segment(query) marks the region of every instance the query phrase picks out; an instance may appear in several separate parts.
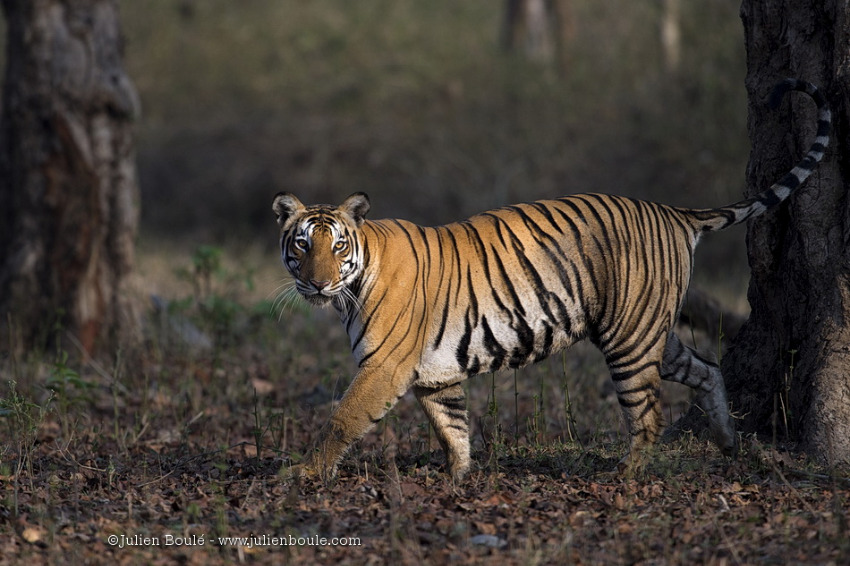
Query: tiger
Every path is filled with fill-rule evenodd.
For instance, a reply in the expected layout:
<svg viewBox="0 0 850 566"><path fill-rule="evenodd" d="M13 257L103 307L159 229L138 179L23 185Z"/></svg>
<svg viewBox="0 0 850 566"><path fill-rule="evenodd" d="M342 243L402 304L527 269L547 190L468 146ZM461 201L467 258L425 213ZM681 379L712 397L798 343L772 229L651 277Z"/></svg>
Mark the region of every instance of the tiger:
<svg viewBox="0 0 850 566"><path fill-rule="evenodd" d="M502 207L442 226L423 227L402 219L365 220L371 204L365 192L354 193L338 205L305 205L291 193L277 193L272 204L279 228L281 258L300 295L313 305L334 307L345 329L359 370L305 457L292 473L333 478L344 452L387 414L411 388L439 439L452 481L460 481L470 469L469 419L462 382L475 375L535 363L587 337L604 354L628 431L629 447L618 468L641 470L645 449L657 441L663 428L659 396L661 379L686 385L695 392L695 403L706 413L712 440L724 455L735 455L737 439L719 366L685 345L673 331L692 275L695 248L703 234L737 225L780 204L810 176L823 157L830 140L831 112L821 91L804 80L787 79L776 86L771 99L773 106L789 91L800 91L811 97L818 109L816 138L804 157L779 181L752 198L715 209L681 208L614 195L589 193Z"/></svg>

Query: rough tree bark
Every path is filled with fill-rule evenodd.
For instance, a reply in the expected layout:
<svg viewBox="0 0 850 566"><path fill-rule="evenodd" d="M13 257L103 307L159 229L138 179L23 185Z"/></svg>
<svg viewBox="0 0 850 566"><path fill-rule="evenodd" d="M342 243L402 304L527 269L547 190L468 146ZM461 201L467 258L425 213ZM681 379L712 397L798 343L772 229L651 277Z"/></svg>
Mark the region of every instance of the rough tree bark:
<svg viewBox="0 0 850 566"><path fill-rule="evenodd" d="M116 0L1 0L7 24L7 57L0 131L0 351L13 342L28 346L46 341L56 324L75 335L89 353L97 347L110 347L134 337L139 323L126 289L133 264L138 212L138 200L131 123L140 111L137 93L122 67L122 42Z"/></svg>
<svg viewBox="0 0 850 566"><path fill-rule="evenodd" d="M749 95L749 134L753 146L747 172L747 195L753 195L778 179L802 156L814 137L815 119L814 105L804 96L788 96L778 111L769 109L764 103L774 84L785 76L804 78L822 87L833 110L833 142L818 170L787 204L752 222L748 228L748 251L752 276L747 295L753 312L721 363L734 411L741 416L739 431L778 436L796 442L815 458L828 463L850 462L850 196L850 147L847 143L850 87L850 9L844 1L809 2L744 0L741 13L744 26L748 69L746 84Z"/></svg>

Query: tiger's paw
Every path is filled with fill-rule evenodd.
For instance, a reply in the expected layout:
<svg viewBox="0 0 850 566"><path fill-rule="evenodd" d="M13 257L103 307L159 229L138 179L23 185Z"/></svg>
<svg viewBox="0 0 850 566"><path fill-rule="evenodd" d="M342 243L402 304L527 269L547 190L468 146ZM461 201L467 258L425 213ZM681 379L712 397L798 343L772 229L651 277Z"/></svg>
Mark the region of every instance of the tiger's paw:
<svg viewBox="0 0 850 566"><path fill-rule="evenodd" d="M731 423L731 419L727 418L729 422L718 423L714 421L710 422L710 429L713 441L724 455L731 458L736 458L738 450L738 442L734 427Z"/></svg>
<svg viewBox="0 0 850 566"><path fill-rule="evenodd" d="M653 447L644 447L639 450L632 450L618 461L617 466L617 471L624 479L637 479L643 477L646 473L649 458L646 452Z"/></svg>
<svg viewBox="0 0 850 566"><path fill-rule="evenodd" d="M737 437L733 420L729 412L727 397L724 384L721 379L712 390L697 397L697 404L706 414L712 439L723 454L730 457L735 457L738 449Z"/></svg>
<svg viewBox="0 0 850 566"><path fill-rule="evenodd" d="M309 459L305 462L300 464L288 465L284 465L279 472L279 478L287 480L314 479L322 480L326 482L333 479L336 476L337 470L336 466L323 466L313 460Z"/></svg>
<svg viewBox="0 0 850 566"><path fill-rule="evenodd" d="M465 478L469 471L471 466L471 460L469 454L469 449L467 444L466 449L458 452L451 452L447 457L447 470L453 482L457 484L461 482Z"/></svg>
<svg viewBox="0 0 850 566"><path fill-rule="evenodd" d="M281 479L288 480L298 480L304 478L315 478L319 476L319 472L310 466L305 464L297 464L295 465L283 465L278 475Z"/></svg>

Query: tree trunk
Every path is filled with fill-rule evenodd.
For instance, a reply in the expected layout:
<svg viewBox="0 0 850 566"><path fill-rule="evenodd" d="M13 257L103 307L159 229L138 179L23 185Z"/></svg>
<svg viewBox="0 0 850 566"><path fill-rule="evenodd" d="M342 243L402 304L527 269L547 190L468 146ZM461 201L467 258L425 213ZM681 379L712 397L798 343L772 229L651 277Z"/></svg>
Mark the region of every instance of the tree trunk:
<svg viewBox="0 0 850 566"><path fill-rule="evenodd" d="M134 87L122 68L122 45L116 0L1 0L7 23L7 60L0 125L0 317L0 350L8 343L22 341L23 347L48 343L57 327L72 333L89 353L97 347L113 347L135 337L139 323L126 289L133 264L138 212L138 200L131 123L140 111Z"/></svg>
<svg viewBox="0 0 850 566"><path fill-rule="evenodd" d="M575 20L574 13L571 7L572 0L550 0L556 56L556 61L560 75L565 77L569 70L570 60L570 47L575 35Z"/></svg>
<svg viewBox="0 0 850 566"><path fill-rule="evenodd" d="M662 48L663 48L665 68L668 73L674 73L678 71L681 60L681 0L663 0L663 7L660 30Z"/></svg>
<svg viewBox="0 0 850 566"><path fill-rule="evenodd" d="M548 63L554 59L561 73L566 73L568 61L568 49L574 33L574 24L572 11L570 7L571 0L507 0L502 33L502 46L509 51L522 50L530 60Z"/></svg>
<svg viewBox="0 0 850 566"><path fill-rule="evenodd" d="M787 96L779 110L771 110L764 104L775 82L786 76L803 78L818 85L828 97L833 113L832 145L814 175L782 206L753 221L748 228L748 251L752 274L748 295L752 314L721 363L734 412L741 416L738 429L746 433L759 433L798 442L809 454L826 463L850 462L850 197L850 147L847 143L850 84L850 11L845 3L834 0L819 3L742 1L748 69L746 84L749 95L749 131L752 147L747 173L747 193L750 197L779 179L804 153L814 137L816 119L813 103L804 96Z"/></svg>

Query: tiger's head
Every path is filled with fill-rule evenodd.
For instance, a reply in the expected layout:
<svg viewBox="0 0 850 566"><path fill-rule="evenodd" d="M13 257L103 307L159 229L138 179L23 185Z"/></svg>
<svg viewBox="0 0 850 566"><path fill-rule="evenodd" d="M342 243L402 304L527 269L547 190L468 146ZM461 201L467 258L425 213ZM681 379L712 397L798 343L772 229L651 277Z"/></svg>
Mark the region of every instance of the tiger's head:
<svg viewBox="0 0 850 566"><path fill-rule="evenodd" d="M359 230L370 207L369 197L364 193L360 192L350 195L340 206L322 205L305 206L292 193L277 193L273 203L273 209L280 227L280 242L282 262L295 280L296 289L307 301L318 306L326 306L337 298L342 305L346 298L351 298L348 286L359 277L363 270L364 256L362 237Z"/></svg>

